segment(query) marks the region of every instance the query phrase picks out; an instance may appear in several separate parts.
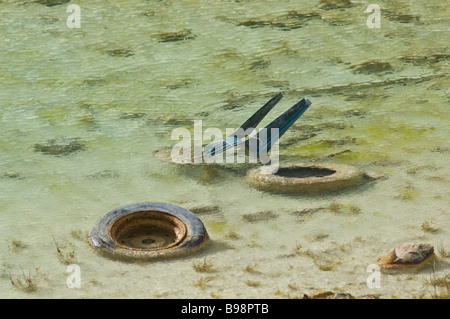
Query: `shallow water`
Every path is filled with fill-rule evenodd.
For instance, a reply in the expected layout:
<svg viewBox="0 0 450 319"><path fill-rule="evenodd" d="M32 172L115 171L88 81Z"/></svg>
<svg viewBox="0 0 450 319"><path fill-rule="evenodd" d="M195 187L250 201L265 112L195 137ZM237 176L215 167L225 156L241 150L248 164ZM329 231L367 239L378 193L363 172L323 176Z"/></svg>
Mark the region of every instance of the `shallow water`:
<svg viewBox="0 0 450 319"><path fill-rule="evenodd" d="M76 1L81 9L81 29L67 28L67 4L47 6L29 1L0 1L0 76L2 87L0 91L0 298L290 298L319 289L355 295L378 294L383 298L426 298L435 292L427 282L433 274L439 278L448 274L449 226L449 54L449 14L446 3L435 1L398 2L380 1L382 15L380 29L366 27L368 2L352 2L351 6L326 10L316 1L235 1ZM203 127L235 128L278 91L285 95L261 126L305 96L314 103L280 140L280 159L285 162L329 162L353 165L378 178L374 181L341 193L318 196L285 195L260 192L244 183L245 169L182 167L156 159L152 152L175 145L170 133L179 126L193 130L193 120L202 120ZM204 251L191 257L150 263L125 263L106 259L96 254L87 242L87 234L96 220L113 208L138 201L172 202L197 212L211 236L211 245ZM428 242L441 252L433 270L430 266L418 272L382 273L380 288L369 288L367 267L398 244L411 241ZM78 264L81 272L81 288L67 288L67 264ZM39 146L52 139L65 139L68 147L57 155L44 153ZM215 271L201 272L193 266L207 262Z"/></svg>

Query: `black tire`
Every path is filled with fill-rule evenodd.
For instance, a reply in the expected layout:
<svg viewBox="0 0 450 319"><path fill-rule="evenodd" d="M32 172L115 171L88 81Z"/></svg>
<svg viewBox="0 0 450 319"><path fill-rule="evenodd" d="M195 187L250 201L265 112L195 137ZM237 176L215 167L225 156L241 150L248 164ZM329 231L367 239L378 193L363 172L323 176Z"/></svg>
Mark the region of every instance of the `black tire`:
<svg viewBox="0 0 450 319"><path fill-rule="evenodd" d="M147 260L160 259L184 256L196 253L205 247L209 241L209 236L201 220L193 213L186 209L172 204L157 202L143 202L122 206L110 211L99 219L94 225L89 234L89 242L91 246L107 257L126 260Z"/></svg>
<svg viewBox="0 0 450 319"><path fill-rule="evenodd" d="M289 165L280 166L276 173L265 174L261 172L261 167L250 170L247 174L246 181L249 185L260 190L280 193L303 194L310 194L339 191L351 187L355 186L360 183L366 178L365 174L356 168L347 165L329 164L291 164Z"/></svg>

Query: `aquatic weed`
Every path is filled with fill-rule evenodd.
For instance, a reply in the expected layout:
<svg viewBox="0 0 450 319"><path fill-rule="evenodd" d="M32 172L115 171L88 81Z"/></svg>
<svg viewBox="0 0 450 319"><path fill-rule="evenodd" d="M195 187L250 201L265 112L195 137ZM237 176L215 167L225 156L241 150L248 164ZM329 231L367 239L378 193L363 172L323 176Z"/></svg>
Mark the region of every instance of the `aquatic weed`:
<svg viewBox="0 0 450 319"><path fill-rule="evenodd" d="M227 222L222 220L214 220L212 221L205 221L207 228L212 231L210 232L217 233L223 233L226 229L228 226Z"/></svg>
<svg viewBox="0 0 450 319"><path fill-rule="evenodd" d="M254 274L262 274L262 272L257 269L256 269L258 265L257 263L253 265L248 265L244 268L242 269L246 272Z"/></svg>
<svg viewBox="0 0 450 319"><path fill-rule="evenodd" d="M431 298L434 299L450 299L450 273L448 273L440 277L437 277L435 271L435 267L433 264L432 272L430 276L429 280L424 280L424 284L432 286L433 290L431 294Z"/></svg>
<svg viewBox="0 0 450 319"><path fill-rule="evenodd" d="M239 26L244 26L252 28L271 27L280 29L284 31L289 31L297 29L305 26L307 22L313 18L320 18L320 15L314 11L310 12L302 12L291 10L286 13L279 15L269 15L258 17L251 18L241 21L236 24Z"/></svg>
<svg viewBox="0 0 450 319"><path fill-rule="evenodd" d="M194 287L198 287L203 290L206 289L208 283L218 278L217 276L206 276L208 277L204 277L193 283Z"/></svg>
<svg viewBox="0 0 450 319"><path fill-rule="evenodd" d="M334 202L333 203L329 205L329 210L333 212L338 212L342 209L342 205L338 203Z"/></svg>
<svg viewBox="0 0 450 319"><path fill-rule="evenodd" d="M57 252L57 256L60 263L67 265L71 264L76 263L76 254L74 249L73 244L69 243L70 247L72 248L66 248L68 247L64 245L62 249L56 241L53 235L52 235L56 248Z"/></svg>
<svg viewBox="0 0 450 319"><path fill-rule="evenodd" d="M79 230L72 230L70 233L72 237L78 240L82 240L84 241L87 236L84 231L77 229Z"/></svg>
<svg viewBox="0 0 450 319"><path fill-rule="evenodd" d="M262 212L252 213L242 215L242 217L245 221L250 223L254 223L262 221L266 221L275 219L279 216L278 215L271 211L260 211Z"/></svg>
<svg viewBox="0 0 450 319"><path fill-rule="evenodd" d="M297 255L309 257L314 259L315 257L315 255L309 248L305 250L301 244L297 244L295 248L293 254L294 256Z"/></svg>
<svg viewBox="0 0 450 319"><path fill-rule="evenodd" d="M207 262L205 257L203 261L203 263L193 263L194 270L197 272L206 272L210 273L212 272L216 272L217 270L212 264Z"/></svg>
<svg viewBox="0 0 450 319"><path fill-rule="evenodd" d="M158 41L159 42L176 42L193 39L196 37L192 34L192 30L190 29L186 29L182 30L173 32L165 31L161 31L154 34L154 36Z"/></svg>
<svg viewBox="0 0 450 319"><path fill-rule="evenodd" d="M353 3L349 0L320 0L318 6L319 9L325 10L329 10L347 8L353 6Z"/></svg>
<svg viewBox="0 0 450 319"><path fill-rule="evenodd" d="M445 248L442 243L441 243L438 248L437 250L440 256L440 257L445 258L450 257L450 252L447 250Z"/></svg>
<svg viewBox="0 0 450 319"><path fill-rule="evenodd" d="M342 262L336 260L329 256L327 252L315 252L309 249L304 250L302 245L297 245L294 254L297 255L306 256L312 259L312 260L314 264L319 270L324 271L330 271L335 269L335 267L342 264Z"/></svg>
<svg viewBox="0 0 450 319"><path fill-rule="evenodd" d="M228 239L236 240L241 238L241 236L237 233L233 231L228 232L225 236Z"/></svg>
<svg viewBox="0 0 450 319"><path fill-rule="evenodd" d="M450 54L440 53L436 53L438 54L434 54L423 56L418 55L404 56L403 56L398 59L405 63L411 63L415 65L424 65L435 64L441 62L448 61L450 58Z"/></svg>
<svg viewBox="0 0 450 319"><path fill-rule="evenodd" d="M434 226L433 225L434 223L430 221L424 221L421 226L422 230L429 233L436 233L440 231L441 231L441 229Z"/></svg>
<svg viewBox="0 0 450 319"><path fill-rule="evenodd" d="M99 48L100 53L108 55L112 57L129 57L134 55L133 51L127 48L123 48L117 47L119 48L109 47Z"/></svg>
<svg viewBox="0 0 450 319"><path fill-rule="evenodd" d="M10 273L10 281L12 285L13 286L25 292L32 292L37 290L38 288L37 282L37 278L39 271L40 266L35 268L35 272L32 276L29 272L27 276L22 268L22 275L14 279L12 277Z"/></svg>
<svg viewBox="0 0 450 319"><path fill-rule="evenodd" d="M32 0L32 2L41 4L46 6L49 7L60 5L70 2L70 0Z"/></svg>
<svg viewBox="0 0 450 319"><path fill-rule="evenodd" d="M221 296L217 295L215 292L211 292L210 295L212 298L217 299L222 299Z"/></svg>
<svg viewBox="0 0 450 319"><path fill-rule="evenodd" d="M335 202L334 202L330 204L328 208L331 212L336 213L347 213L358 214L362 211L360 207L356 205L352 204L342 204Z"/></svg>
<svg viewBox="0 0 450 319"><path fill-rule="evenodd" d="M20 251L28 247L28 245L19 240L11 240L8 246L11 251L16 252Z"/></svg>
<svg viewBox="0 0 450 319"><path fill-rule="evenodd" d="M317 268L322 271L333 271L336 266L341 264L340 262L336 262L331 260L326 259L324 260L318 260L316 259L313 261Z"/></svg>
<svg viewBox="0 0 450 319"><path fill-rule="evenodd" d="M261 282L260 281L256 281L248 280L244 282L246 283L245 284L251 287L257 287L261 285Z"/></svg>
<svg viewBox="0 0 450 319"><path fill-rule="evenodd" d="M255 70L267 68L271 63L271 61L260 58L254 59L256 60L251 61L248 67L249 70Z"/></svg>
<svg viewBox="0 0 450 319"><path fill-rule="evenodd" d="M89 174L88 177L95 178L116 178L120 176L120 174L119 173L112 170L107 169L95 173Z"/></svg>
<svg viewBox="0 0 450 319"><path fill-rule="evenodd" d="M420 17L419 15L415 15L403 13L404 12L400 13L390 10L385 10L387 9L383 10L383 15L387 17L388 20L396 22L403 23L420 22Z"/></svg>
<svg viewBox="0 0 450 319"><path fill-rule="evenodd" d="M408 200L412 200L418 197L420 194L418 191L410 187L406 188L400 189L397 191L398 193L399 194L394 196L395 199Z"/></svg>
<svg viewBox="0 0 450 319"><path fill-rule="evenodd" d="M55 138L47 140L46 142L34 144L34 152L40 152L44 154L55 155L60 155L64 156L69 155L76 152L84 150L86 147L86 143L79 138L70 138L58 137L60 138Z"/></svg>
<svg viewBox="0 0 450 319"><path fill-rule="evenodd" d="M294 290L298 290L299 287L296 285L290 283L287 285L289 289Z"/></svg>
<svg viewBox="0 0 450 319"><path fill-rule="evenodd" d="M352 69L354 73L358 73L367 74L391 72L393 69L392 65L388 62L384 61L371 60L357 65L351 66L350 69Z"/></svg>
<svg viewBox="0 0 450 319"><path fill-rule="evenodd" d="M320 232L316 234L312 236L311 235L312 241L320 241L324 239L329 237L329 234L323 233L324 232Z"/></svg>
<svg viewBox="0 0 450 319"><path fill-rule="evenodd" d="M6 178L20 180L26 178L21 174L17 172L13 171L9 171L7 172L6 172L2 175L0 175L0 178Z"/></svg>
<svg viewBox="0 0 450 319"><path fill-rule="evenodd" d="M197 215L207 215L211 214L218 213L222 210L221 209L219 206L215 205L199 205L197 206L187 207L188 209L189 210Z"/></svg>

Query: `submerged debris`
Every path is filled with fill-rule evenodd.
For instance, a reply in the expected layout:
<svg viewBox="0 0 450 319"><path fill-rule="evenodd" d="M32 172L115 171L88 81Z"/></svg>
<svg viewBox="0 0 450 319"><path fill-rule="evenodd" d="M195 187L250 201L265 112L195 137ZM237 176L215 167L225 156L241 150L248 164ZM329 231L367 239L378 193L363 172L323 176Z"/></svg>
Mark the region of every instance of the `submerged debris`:
<svg viewBox="0 0 450 319"><path fill-rule="evenodd" d="M394 252L397 258L392 262L397 263L411 263L415 264L419 263L423 261L427 258L434 253L434 249L432 245L426 244L406 243L395 247Z"/></svg>
<svg viewBox="0 0 450 319"><path fill-rule="evenodd" d="M85 149L85 143L79 138L67 138L61 137L47 140L46 142L34 144L34 152L40 152L45 154L54 155L62 155L64 156Z"/></svg>
<svg viewBox="0 0 450 319"><path fill-rule="evenodd" d="M380 267L387 268L394 268L422 266L434 256L434 248L432 245L421 243L405 243L395 247L393 251L384 256L380 257L377 262Z"/></svg>

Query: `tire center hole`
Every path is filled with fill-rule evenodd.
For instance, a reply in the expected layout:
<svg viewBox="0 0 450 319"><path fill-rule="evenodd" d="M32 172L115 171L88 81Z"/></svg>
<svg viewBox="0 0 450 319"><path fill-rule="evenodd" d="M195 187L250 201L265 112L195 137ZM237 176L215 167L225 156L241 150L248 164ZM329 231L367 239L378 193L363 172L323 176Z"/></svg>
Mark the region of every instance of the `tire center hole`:
<svg viewBox="0 0 450 319"><path fill-rule="evenodd" d="M118 241L123 245L131 248L144 249L154 249L163 248L169 246L177 241L177 237L176 233L172 230L154 226L146 225L141 226L133 227L122 233Z"/></svg>
<svg viewBox="0 0 450 319"><path fill-rule="evenodd" d="M110 231L111 236L116 243L125 248L144 250L151 250L164 249L175 245L184 238L186 231L184 224L180 221L165 213L152 211L148 212L143 211L131 214L115 222Z"/></svg>
<svg viewBox="0 0 450 319"><path fill-rule="evenodd" d="M277 171L276 175L284 177L302 178L317 177L323 177L331 175L335 173L336 171L331 169L314 167L284 167L286 168L281 168Z"/></svg>

